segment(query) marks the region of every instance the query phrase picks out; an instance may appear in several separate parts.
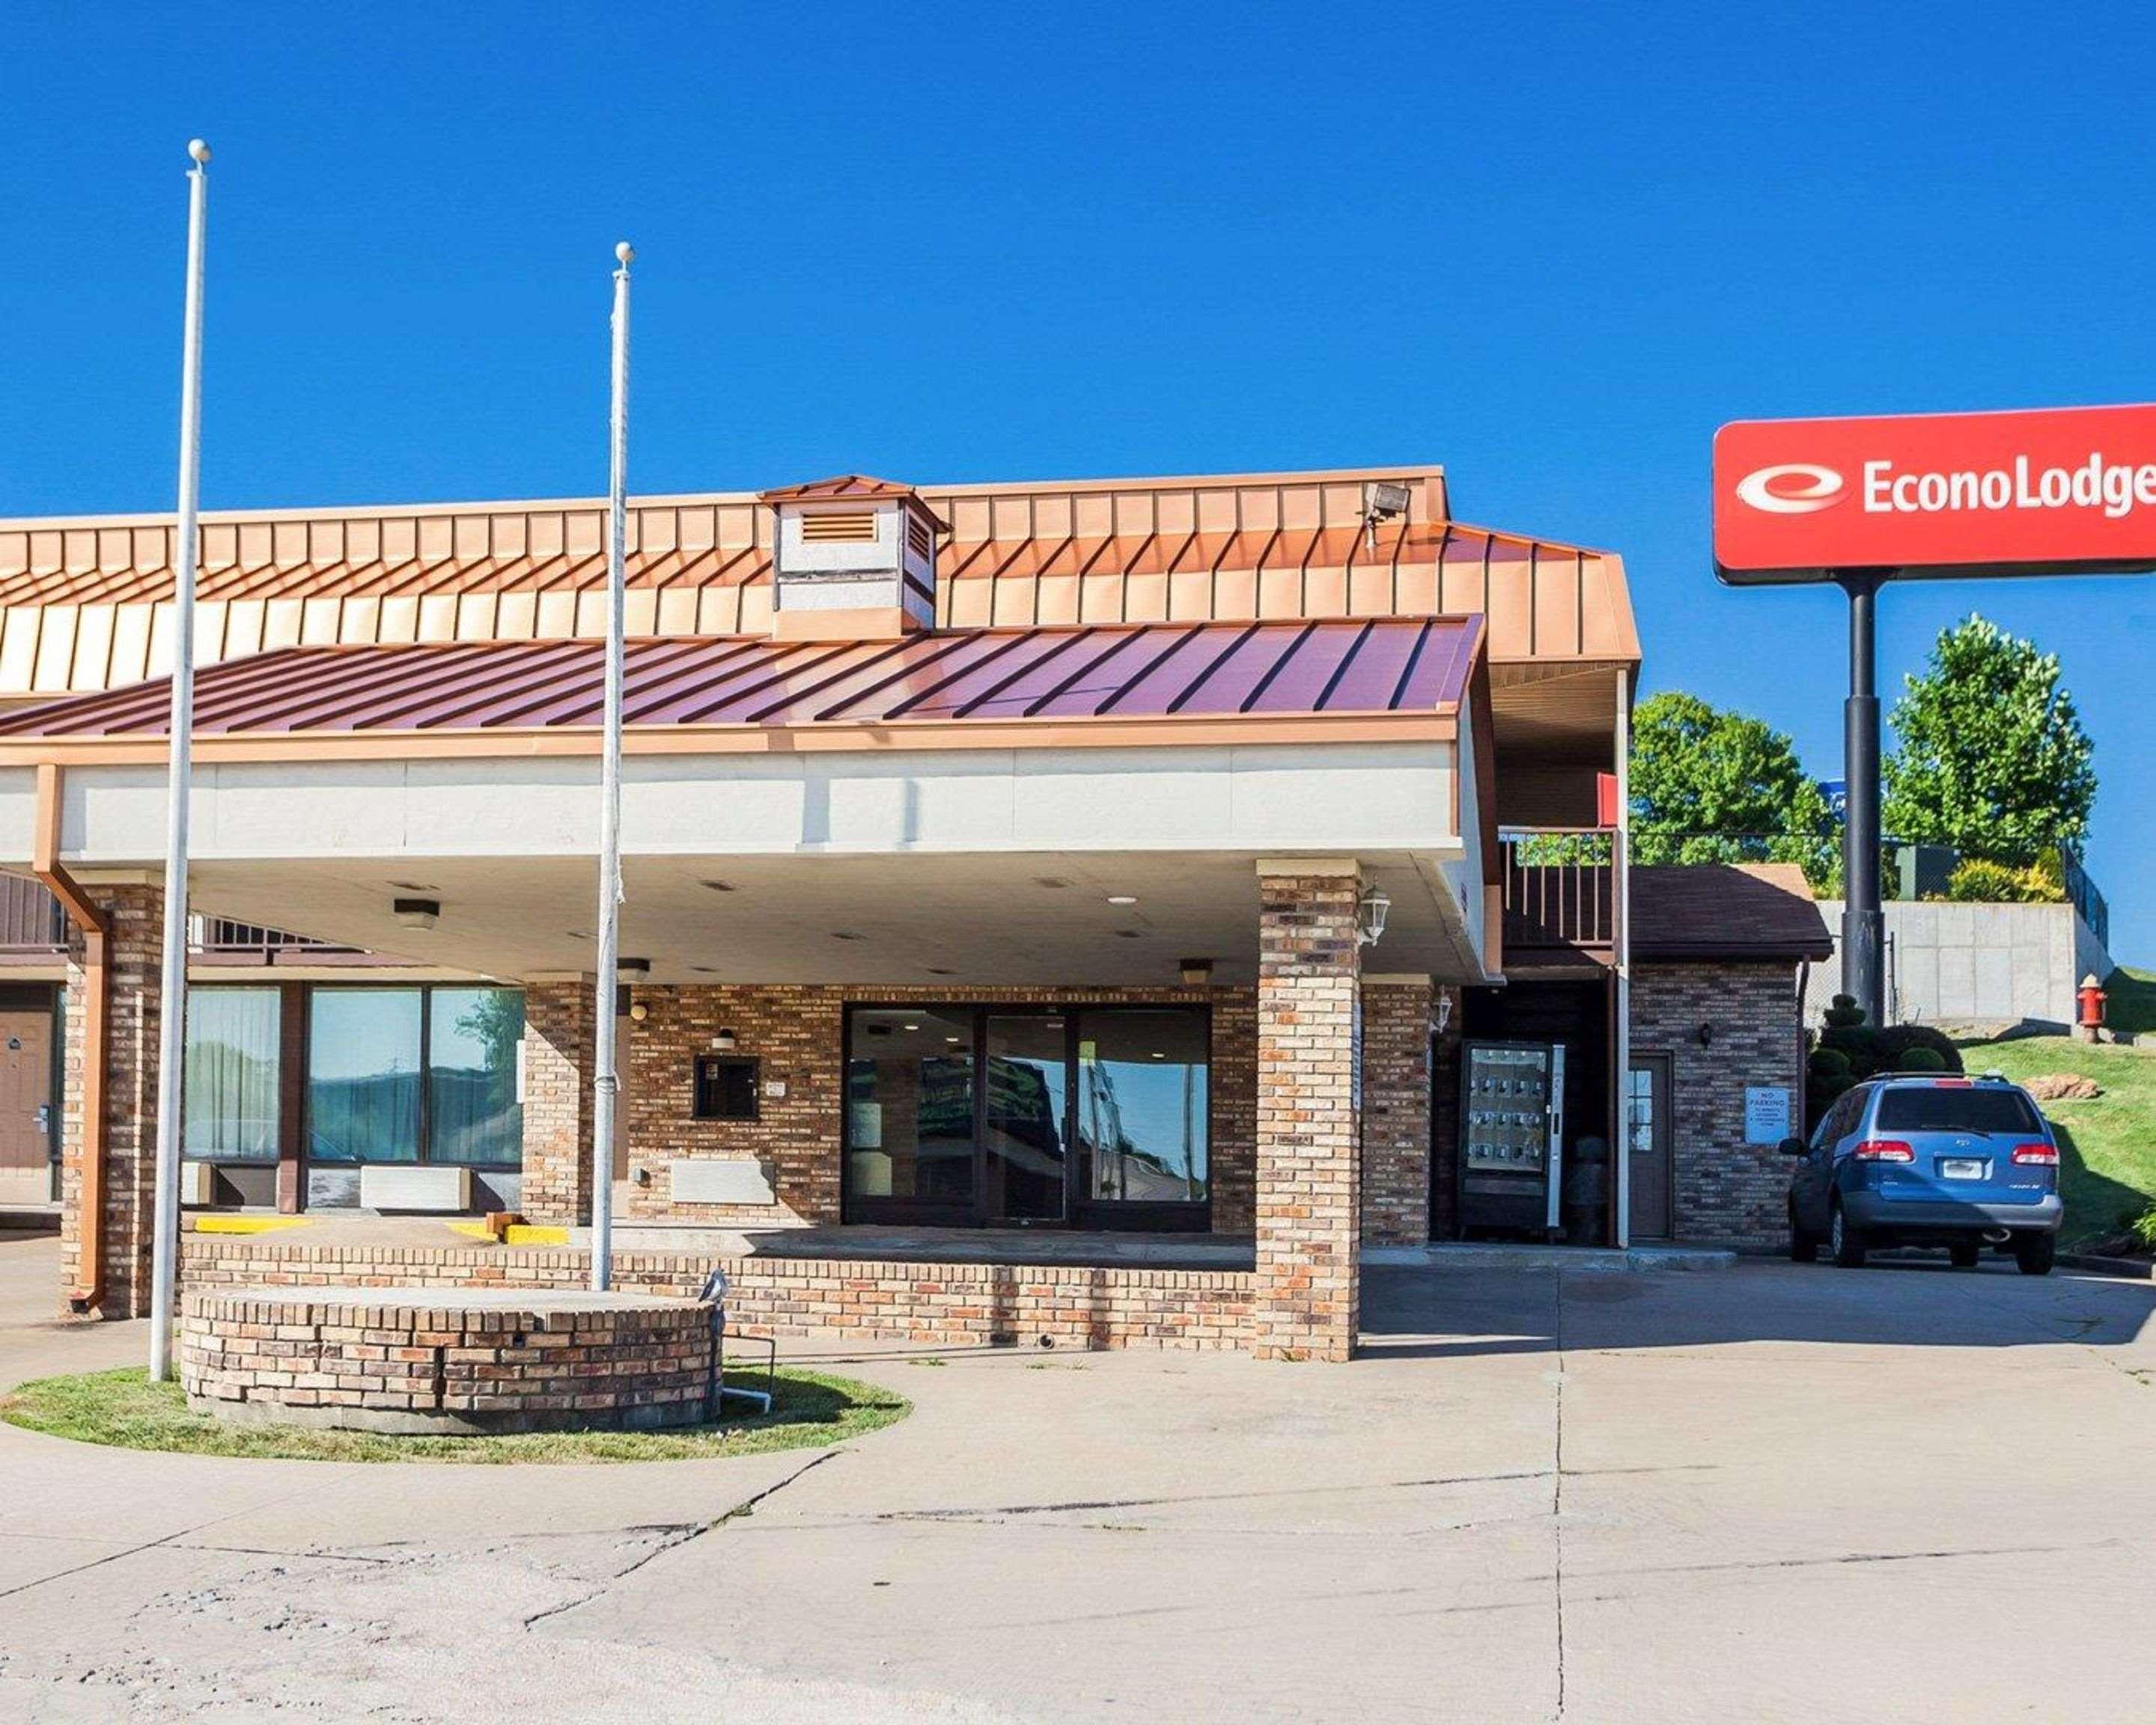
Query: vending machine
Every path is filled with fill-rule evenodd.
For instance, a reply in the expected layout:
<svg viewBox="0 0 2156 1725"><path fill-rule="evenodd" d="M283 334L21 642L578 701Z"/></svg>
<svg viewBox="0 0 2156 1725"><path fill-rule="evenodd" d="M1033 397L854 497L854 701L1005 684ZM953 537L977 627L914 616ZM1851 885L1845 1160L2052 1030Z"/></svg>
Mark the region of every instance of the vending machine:
<svg viewBox="0 0 2156 1725"><path fill-rule="evenodd" d="M1463 1044L1457 1214L1461 1229L1517 1230L1553 1238L1560 1226L1565 1050L1562 1045L1472 1040Z"/></svg>

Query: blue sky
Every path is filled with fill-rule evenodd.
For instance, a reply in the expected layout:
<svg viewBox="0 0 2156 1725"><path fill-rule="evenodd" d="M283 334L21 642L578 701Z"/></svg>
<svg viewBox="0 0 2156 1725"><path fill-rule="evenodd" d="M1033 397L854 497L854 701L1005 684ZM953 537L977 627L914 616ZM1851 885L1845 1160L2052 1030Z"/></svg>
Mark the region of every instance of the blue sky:
<svg viewBox="0 0 2156 1725"><path fill-rule="evenodd" d="M215 145L203 486L213 507L591 493L604 483L604 316L613 241L639 246L634 485L651 491L762 485L851 469L932 481L1442 460L1463 519L1619 548L1630 564L1652 689L1681 685L1788 729L1815 773L1838 777L1844 615L1832 592L1725 592L1710 572L1706 476L1712 430L1728 417L2044 405L2156 398L2146 76L2156 23L2129 8L1843 7L974 8L83 7L17 0L0 70L12 152L0 306L0 514L171 506L186 137ZM2156 906L2141 891L2156 819L2145 677L2156 653L2156 578L1897 588L1882 601L1881 679L1893 687L1941 626L1975 607L2060 653L2099 751L2093 870L2112 899L2119 956L2156 961Z"/></svg>

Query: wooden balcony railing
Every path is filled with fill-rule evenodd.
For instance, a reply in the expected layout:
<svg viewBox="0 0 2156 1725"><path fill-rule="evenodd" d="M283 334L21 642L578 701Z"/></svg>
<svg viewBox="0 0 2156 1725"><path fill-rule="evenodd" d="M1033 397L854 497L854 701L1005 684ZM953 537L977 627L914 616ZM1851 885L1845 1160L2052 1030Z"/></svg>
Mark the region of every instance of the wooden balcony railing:
<svg viewBox="0 0 2156 1725"><path fill-rule="evenodd" d="M38 881L13 875L0 875L0 951L13 955L45 955L64 951L66 937L64 912L49 891Z"/></svg>
<svg viewBox="0 0 2156 1725"><path fill-rule="evenodd" d="M1509 832L1500 835L1504 854L1503 945L1507 955L1554 952L1600 953L1614 948L1615 929L1612 834L1605 830Z"/></svg>

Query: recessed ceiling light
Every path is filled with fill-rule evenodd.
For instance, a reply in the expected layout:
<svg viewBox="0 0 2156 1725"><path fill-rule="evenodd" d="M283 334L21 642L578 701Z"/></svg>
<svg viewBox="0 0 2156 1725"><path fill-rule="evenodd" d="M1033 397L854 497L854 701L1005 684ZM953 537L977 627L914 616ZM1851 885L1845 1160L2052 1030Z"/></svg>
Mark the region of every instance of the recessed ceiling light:
<svg viewBox="0 0 2156 1725"><path fill-rule="evenodd" d="M1143 937L1141 931L1131 929L1119 929L1114 932L1116 937L1130 940L1136 940Z"/></svg>
<svg viewBox="0 0 2156 1725"><path fill-rule="evenodd" d="M946 1035L945 1039L946 1044L957 1045L960 1043L962 1039L959 1035Z"/></svg>
<svg viewBox="0 0 2156 1725"><path fill-rule="evenodd" d="M831 931L831 937L840 941L858 942L865 940L867 937L861 932L848 930Z"/></svg>
<svg viewBox="0 0 2156 1725"><path fill-rule="evenodd" d="M917 1023L906 1023L901 1025L901 1029L907 1032L917 1032L921 1027Z"/></svg>
<svg viewBox="0 0 2156 1725"><path fill-rule="evenodd" d="M939 976L949 976L956 973L951 968L940 967L926 967L927 973Z"/></svg>
<svg viewBox="0 0 2156 1725"><path fill-rule="evenodd" d="M1150 1056L1153 1060L1163 1060L1166 1057L1163 1051L1153 1051Z"/></svg>
<svg viewBox="0 0 2156 1725"><path fill-rule="evenodd" d="M1109 895L1106 901L1111 906L1126 906L1135 905L1138 901L1137 896L1126 894Z"/></svg>
<svg viewBox="0 0 2156 1725"><path fill-rule="evenodd" d="M730 893L737 890L733 884L724 880L702 880L699 884L708 890L723 893Z"/></svg>
<svg viewBox="0 0 2156 1725"><path fill-rule="evenodd" d="M392 886L401 891L425 894L437 892L439 889L429 884L403 881L393 881Z"/></svg>
<svg viewBox="0 0 2156 1725"><path fill-rule="evenodd" d="M1045 889L1058 890L1065 888L1070 884L1066 879L1049 875L1035 876L1035 884Z"/></svg>

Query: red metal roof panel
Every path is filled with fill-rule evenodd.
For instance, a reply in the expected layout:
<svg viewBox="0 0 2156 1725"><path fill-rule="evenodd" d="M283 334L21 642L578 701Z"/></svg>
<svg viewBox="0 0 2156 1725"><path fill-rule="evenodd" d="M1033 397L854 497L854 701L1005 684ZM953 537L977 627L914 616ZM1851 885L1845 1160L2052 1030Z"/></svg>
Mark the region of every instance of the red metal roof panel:
<svg viewBox="0 0 2156 1725"><path fill-rule="evenodd" d="M1389 617L1362 620L1152 624L928 633L892 641L796 643L737 637L649 637L630 641L625 653L624 716L636 727L699 725L773 726L929 721L987 721L1440 711L1462 701L1482 629L1480 618ZM196 725L200 736L598 727L602 719L603 643L583 639L286 649L205 666L197 672ZM168 717L168 686L164 679L113 691L61 699L0 716L0 737L162 736Z"/></svg>

